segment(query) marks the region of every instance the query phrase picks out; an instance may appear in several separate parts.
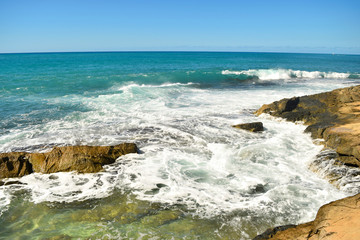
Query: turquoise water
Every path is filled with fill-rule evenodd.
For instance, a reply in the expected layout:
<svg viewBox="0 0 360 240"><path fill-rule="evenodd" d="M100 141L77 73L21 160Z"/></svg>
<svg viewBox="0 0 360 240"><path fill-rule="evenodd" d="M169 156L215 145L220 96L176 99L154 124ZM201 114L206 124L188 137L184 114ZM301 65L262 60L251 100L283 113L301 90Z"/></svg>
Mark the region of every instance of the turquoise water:
<svg viewBox="0 0 360 240"><path fill-rule="evenodd" d="M38 54L0 54L0 70L1 96L0 114L6 116L6 122L2 121L0 127L2 131L24 124L35 123L49 119L59 119L74 111L88 111L89 109L79 104L68 102L50 103L51 99L73 95L95 97L101 94L112 94L117 86L125 86L132 83L140 84L158 85L166 83L194 83L192 87L203 88L253 88L253 79L257 83L257 87L261 87L267 83L256 81L256 74L224 75L222 71L227 70L240 71L252 69L297 70L311 72L317 71L326 72L349 73L348 79L359 79L359 65L360 57L355 55L291 54L267 53L194 53L160 52L156 53L126 52L122 53L60 53ZM18 115L20 114L31 114L24 119Z"/></svg>
<svg viewBox="0 0 360 240"><path fill-rule="evenodd" d="M156 52L115 52L111 53L68 53L0 54L0 151L48 151L54 146L82 144L93 145L111 145L126 141L137 143L142 153L124 156L101 173L80 175L75 173L34 174L18 179L21 184L0 187L0 239L45 239L49 237L92 239L248 239L272 226L307 221L314 217L318 207L327 202L355 192L359 187L348 178L338 190L317 175L307 169L322 148L314 144L309 136L303 133L304 126L285 122L266 116L255 117L252 112L263 104L287 97L315 93L353 85L360 83L360 55L346 55L259 53ZM231 128L233 124L261 120L267 129L264 133L254 134Z"/></svg>

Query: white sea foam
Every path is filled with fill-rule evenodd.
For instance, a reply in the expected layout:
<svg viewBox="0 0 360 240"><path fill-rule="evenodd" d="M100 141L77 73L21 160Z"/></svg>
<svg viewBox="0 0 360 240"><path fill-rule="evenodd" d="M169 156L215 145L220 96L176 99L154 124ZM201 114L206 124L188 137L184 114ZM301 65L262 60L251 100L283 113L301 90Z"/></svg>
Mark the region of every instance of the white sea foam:
<svg viewBox="0 0 360 240"><path fill-rule="evenodd" d="M11 195L5 191L7 190L6 187L2 186L1 188L0 186L0 216L7 210L9 205L11 201Z"/></svg>
<svg viewBox="0 0 360 240"><path fill-rule="evenodd" d="M133 176L123 180L138 194L141 199L167 203L184 203L190 208L196 209L197 213L204 216L210 216L239 209L260 209L275 213L288 212L295 208L301 212L307 221L314 215L306 213L311 209L319 207L321 203L335 196L342 196L339 192L323 180L319 179L307 169L307 163L311 161L318 152L320 147L314 146L309 136L302 134L304 126L263 119L270 131L264 134L256 135L232 129L222 129L223 136L231 135L238 136L237 141L225 144L219 143L198 144L194 141L189 143L189 149L160 149L155 146L148 146L143 148L145 153L133 161L124 169L124 176ZM295 197L299 191L303 197L299 199ZM283 203L279 199L289 199ZM165 187L157 189L159 184ZM154 195L154 189L159 191Z"/></svg>
<svg viewBox="0 0 360 240"><path fill-rule="evenodd" d="M314 71L305 71L286 69L251 69L249 70L239 71L223 70L221 73L224 75L245 75L251 77L255 77L261 80L286 80L299 78L304 79L346 79L351 75L348 73L326 72Z"/></svg>
<svg viewBox="0 0 360 240"><path fill-rule="evenodd" d="M317 208L326 202L345 195L308 170L307 165L321 149L312 143L310 136L303 134L304 126L262 117L266 129L265 133L255 134L229 127L234 124L260 120L251 113L262 104L286 97L314 93L339 87L341 81L329 84L309 85L290 85L286 88L245 90L221 89L199 89L188 87L189 84L139 85L132 83L117 91L92 97L74 95L50 100L50 103L69 101L73 103L81 104L91 110L87 112L75 112L59 120L55 120L21 129L13 129L8 134L0 136L1 151L9 151L34 146L32 150L41 151L49 150L47 143L62 145L86 144L91 145L109 145L127 141L136 142L144 154L132 154L124 156L116 163L105 167L106 172L94 174L59 173L47 175L43 174L33 174L19 179L25 184L24 189L30 190L32 201L36 202L49 201L68 202L108 196L116 188L129 189L141 199L172 204L182 203L201 216L212 216L237 210L251 209L258 212L291 216L297 221L299 215L303 214L305 221L313 217ZM8 204L8 200L4 199L3 207ZM6 190L12 186L5 186Z"/></svg>
<svg viewBox="0 0 360 240"><path fill-rule="evenodd" d="M315 161L311 163L311 169L322 177L334 182L339 188L353 195L359 193L360 177L360 170L357 168L350 168L341 163L336 162L337 153L333 150L327 149L320 153Z"/></svg>
<svg viewBox="0 0 360 240"><path fill-rule="evenodd" d="M20 182L27 184L27 189L31 190L32 199L36 203L47 201L50 202L68 202L86 200L84 199L99 198L109 196L116 185L114 184L116 176L112 176L108 173L88 174L83 175L74 173L70 173L64 172L65 173L43 174L35 173L21 178Z"/></svg>
<svg viewBox="0 0 360 240"><path fill-rule="evenodd" d="M135 87L138 88L160 88L178 86L185 86L194 85L194 83L190 82L186 83L165 83L158 85L141 84L133 83L128 84L117 89L121 91L127 92L130 91L128 90Z"/></svg>

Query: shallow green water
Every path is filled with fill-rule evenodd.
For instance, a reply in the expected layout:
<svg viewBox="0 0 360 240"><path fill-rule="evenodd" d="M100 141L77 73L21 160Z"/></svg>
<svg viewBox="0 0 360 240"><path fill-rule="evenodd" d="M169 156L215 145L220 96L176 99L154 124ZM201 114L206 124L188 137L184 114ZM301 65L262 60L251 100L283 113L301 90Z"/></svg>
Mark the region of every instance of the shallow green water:
<svg viewBox="0 0 360 240"><path fill-rule="evenodd" d="M181 205L169 206L162 204L137 200L133 194L117 192L106 198L81 202L63 203L44 203L35 204L25 199L28 194L21 191L16 194L18 198L14 200L10 208L2 217L0 223L1 227L0 234L0 239L237 239L254 237L256 233L270 227L276 219L276 215L272 219L247 210L222 215L210 219L197 217L192 211ZM241 225L235 223L241 221Z"/></svg>

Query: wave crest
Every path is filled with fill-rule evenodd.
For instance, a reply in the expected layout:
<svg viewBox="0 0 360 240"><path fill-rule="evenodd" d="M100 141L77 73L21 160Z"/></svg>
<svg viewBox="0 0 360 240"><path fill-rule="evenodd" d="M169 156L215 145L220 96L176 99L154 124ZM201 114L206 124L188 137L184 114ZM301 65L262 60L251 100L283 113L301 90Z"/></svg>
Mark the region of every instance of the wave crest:
<svg viewBox="0 0 360 240"><path fill-rule="evenodd" d="M345 79L351 77L359 78L358 74L343 73L333 72L308 71L295 70L287 69L248 69L250 70L237 71L227 70L223 70L220 74L227 75L236 75L244 77L245 79L249 79L270 80L276 80L280 79L284 80L297 78L304 79Z"/></svg>
<svg viewBox="0 0 360 240"><path fill-rule="evenodd" d="M194 85L194 83L193 82L183 83L175 82L177 83L165 83L158 85L139 84L135 83L131 83L128 85L123 86L117 89L120 91L126 92L130 89L134 87L141 88L147 87L148 88L163 88L177 86L185 86Z"/></svg>

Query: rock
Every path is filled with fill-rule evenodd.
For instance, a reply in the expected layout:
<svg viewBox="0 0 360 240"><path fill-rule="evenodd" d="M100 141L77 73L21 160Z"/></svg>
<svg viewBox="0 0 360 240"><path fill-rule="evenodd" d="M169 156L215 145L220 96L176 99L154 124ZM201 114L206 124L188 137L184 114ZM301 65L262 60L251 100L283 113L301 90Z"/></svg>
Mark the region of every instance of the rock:
<svg viewBox="0 0 360 240"><path fill-rule="evenodd" d="M250 193L252 194L265 193L266 191L266 189L264 185L262 184L257 184L255 185L250 187Z"/></svg>
<svg viewBox="0 0 360 240"><path fill-rule="evenodd" d="M334 149L340 156L338 159L348 166L355 166L360 167L360 85L357 86L339 89L329 92L306 96L280 100L270 104L264 105L255 113L258 115L265 113L275 116L284 118L290 121L302 121L307 125L309 125L305 131L311 133L312 138L323 138L325 147Z"/></svg>
<svg viewBox="0 0 360 240"><path fill-rule="evenodd" d="M33 172L48 173L72 171L76 171L80 173L86 173L97 172L103 170L103 165L114 163L117 158L128 153L137 153L137 146L133 143L125 143L114 146L76 146L54 147L51 152L43 153L30 153L22 152L0 153L0 178L20 177Z"/></svg>
<svg viewBox="0 0 360 240"><path fill-rule="evenodd" d="M285 226L280 226L273 228L268 229L263 233L259 235L252 239L255 240L262 240L269 239L274 236L277 232L286 230L287 229L296 227L296 225L283 225Z"/></svg>
<svg viewBox="0 0 360 240"><path fill-rule="evenodd" d="M231 127L247 130L253 132L259 132L264 131L263 123L261 122L253 122L251 123L246 123L242 124L234 125Z"/></svg>
<svg viewBox="0 0 360 240"><path fill-rule="evenodd" d="M27 153L23 152L14 152L10 153L0 153L0 179L3 178L21 177L25 175L29 174L33 172L32 167L27 158Z"/></svg>
<svg viewBox="0 0 360 240"><path fill-rule="evenodd" d="M147 216L142 219L141 222L144 225L161 226L168 223L175 221L183 217L183 213L180 212L182 211L174 210L162 210L164 211L160 211L155 215Z"/></svg>
<svg viewBox="0 0 360 240"><path fill-rule="evenodd" d="M320 208L314 221L296 226L290 226L290 228L281 229L277 228L267 230L265 233L253 238L257 240L268 239L284 240L293 239L326 240L349 239L360 239L360 194L357 195L338 200L325 205Z"/></svg>
<svg viewBox="0 0 360 240"><path fill-rule="evenodd" d="M21 185L25 183L23 183L18 181L0 181L0 186L4 186L16 184L21 184Z"/></svg>
<svg viewBox="0 0 360 240"><path fill-rule="evenodd" d="M29 161L32 165L35 172L47 173L75 171L81 173L88 173L101 171L103 165L114 163L119 156L129 153L136 153L137 149L136 145L132 143L125 143L114 146L76 146L54 147L51 152L45 153L34 153L29 156Z"/></svg>

